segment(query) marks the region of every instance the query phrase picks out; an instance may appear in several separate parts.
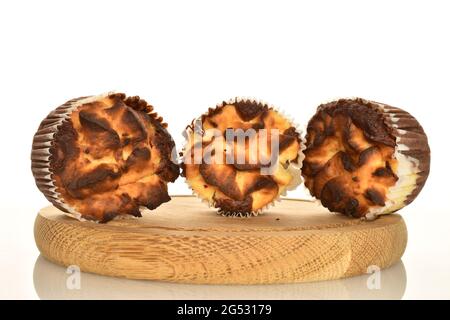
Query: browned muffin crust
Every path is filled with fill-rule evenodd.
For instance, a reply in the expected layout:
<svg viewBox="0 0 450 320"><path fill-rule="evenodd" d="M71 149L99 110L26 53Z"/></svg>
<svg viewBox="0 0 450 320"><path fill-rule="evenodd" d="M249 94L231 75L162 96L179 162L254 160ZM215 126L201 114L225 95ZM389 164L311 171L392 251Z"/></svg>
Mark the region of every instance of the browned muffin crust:
<svg viewBox="0 0 450 320"><path fill-rule="evenodd" d="M106 222L119 215L141 216L140 207L144 206L152 210L170 199L167 190L167 182L173 182L178 177L179 171L178 165L171 161L171 154L175 144L166 129L166 125L158 115L153 112L153 107L138 97L126 97L122 92L87 101L82 98L72 100L53 111L41 124L33 140L32 168L38 187L54 205L66 212L79 214L85 219ZM50 143L48 159L39 156ZM79 105L74 108L74 103L88 101ZM44 178L42 172L52 173ZM66 118L61 121L61 114Z"/></svg>
<svg viewBox="0 0 450 320"><path fill-rule="evenodd" d="M281 164L277 164L280 168L272 175L262 175L260 169L267 165L260 162L252 163L248 161L251 151L247 143L245 153L245 163L236 163L237 155L234 153L234 163L226 163L226 156L227 150L214 150L212 155L216 156L219 151L223 163L207 163L203 160L201 164L195 164L194 157L192 150L195 146L201 146L204 150L213 144L214 139L210 140L203 138L201 142L189 142L184 151L184 160L182 164L182 176L186 176L186 181L198 196L217 208L222 215L230 215L247 216L251 214L255 215L263 208L274 201L296 177L290 177ZM220 131L224 140L228 129L240 129L244 130L253 129L257 132L262 129L280 129L279 141L280 157L284 162L285 167L298 162L301 143L300 135L292 125L276 111L266 104L249 100L236 100L223 103L215 108L210 108L207 113L201 116L201 130L215 129ZM194 121L187 129L188 135L192 135L195 129ZM185 161L188 156L190 161Z"/></svg>
<svg viewBox="0 0 450 320"><path fill-rule="evenodd" d="M355 99L342 99L318 106L316 113L309 122L307 128L305 158L302 172L306 186L313 196L321 200L322 204L332 211L338 212L355 217L364 217L370 214L380 214L392 212L411 202L421 190L429 173L430 153L425 133L416 119L403 110L379 103L357 98ZM399 194L402 187L409 193L403 198ZM405 166L408 172L405 177L399 175ZM411 188L410 183L415 183Z"/></svg>

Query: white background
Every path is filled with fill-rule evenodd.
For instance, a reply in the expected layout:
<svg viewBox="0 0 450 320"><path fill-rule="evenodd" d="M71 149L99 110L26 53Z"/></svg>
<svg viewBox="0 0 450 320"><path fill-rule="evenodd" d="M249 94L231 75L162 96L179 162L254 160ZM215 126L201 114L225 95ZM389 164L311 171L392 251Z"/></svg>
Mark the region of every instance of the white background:
<svg viewBox="0 0 450 320"><path fill-rule="evenodd" d="M0 188L2 221L0 225L0 298L38 298L33 285L33 269L38 253L33 240L32 227L37 210L48 204L33 183L29 159L32 137L40 122L51 110L71 98L117 90L132 95L139 95L152 103L169 124L169 129L180 147L182 140L181 132L192 119L222 100L237 96L252 96L274 104L303 124L312 116L318 104L339 97L358 96L405 108L419 119L428 135L432 153L432 171L424 190L413 204L401 211L409 230L409 242L403 261L407 275L407 285L403 298L450 298L450 211L449 138L450 116L448 95L450 82L450 11L445 1L163 1L24 1L0 1L0 85L1 175ZM170 187L172 194L189 193L182 178ZM299 189L288 196L304 197L304 191Z"/></svg>

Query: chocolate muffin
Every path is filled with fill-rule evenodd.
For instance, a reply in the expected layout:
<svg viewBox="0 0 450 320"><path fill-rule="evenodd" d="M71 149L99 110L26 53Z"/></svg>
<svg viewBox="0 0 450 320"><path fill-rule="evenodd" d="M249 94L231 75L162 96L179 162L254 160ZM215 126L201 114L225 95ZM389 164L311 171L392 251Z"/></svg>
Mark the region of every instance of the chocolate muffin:
<svg viewBox="0 0 450 320"><path fill-rule="evenodd" d="M422 189L428 176L430 168L430 150L425 132L416 119L406 111L382 103L357 98L353 99L342 99L319 106L316 113L310 121L307 128L305 156L302 173L306 186L314 197L320 199L321 203L331 211L338 212L354 217L364 217L372 219L379 215L394 212L412 202Z"/></svg>
<svg viewBox="0 0 450 320"><path fill-rule="evenodd" d="M197 196L216 208L220 214L228 216L244 216L257 215L265 208L270 205L288 190L292 190L301 183L302 143L299 132L289 119L268 104L248 99L235 98L211 108L199 118L194 120L185 130L186 144L182 154L182 173L190 187Z"/></svg>
<svg viewBox="0 0 450 320"><path fill-rule="evenodd" d="M166 128L167 126L148 103L137 96L129 97L121 93L113 93L97 96L83 97L70 100L54 110L43 120L34 136L31 155L33 176L39 189L53 205L70 215L79 219L107 222L115 217L128 215L139 217L141 207L153 209L170 200L167 190L167 183L175 181L179 174L179 166L171 160L174 143Z"/></svg>

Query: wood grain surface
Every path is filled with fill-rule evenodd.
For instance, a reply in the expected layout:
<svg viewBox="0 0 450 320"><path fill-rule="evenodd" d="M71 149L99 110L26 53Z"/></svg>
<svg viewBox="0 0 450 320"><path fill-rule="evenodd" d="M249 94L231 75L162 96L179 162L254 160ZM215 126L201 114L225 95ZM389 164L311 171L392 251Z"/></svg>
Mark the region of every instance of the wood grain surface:
<svg viewBox="0 0 450 320"><path fill-rule="evenodd" d="M400 215L394 214L381 217L374 221L364 221L330 213L313 202L285 199L262 215L249 218L238 218L222 217L195 197L187 196L173 196L171 201L152 211L143 211L143 218L114 220L106 224L98 224L91 222L80 222L67 216L50 205L39 212L35 224L35 241L42 255L53 262L66 266L77 265L85 272L135 279L159 280L186 283L221 284L261 284L303 282L336 279L366 273L369 266L385 268L399 261L405 249L407 241L406 225Z"/></svg>

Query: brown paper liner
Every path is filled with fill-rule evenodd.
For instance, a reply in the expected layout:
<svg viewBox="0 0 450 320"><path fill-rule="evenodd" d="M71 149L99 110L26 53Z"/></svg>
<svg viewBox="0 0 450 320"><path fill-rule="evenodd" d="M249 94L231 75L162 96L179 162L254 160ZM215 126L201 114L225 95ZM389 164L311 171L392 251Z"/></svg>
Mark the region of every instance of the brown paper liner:
<svg viewBox="0 0 450 320"><path fill-rule="evenodd" d="M70 100L53 110L41 123L33 139L31 157L31 168L37 187L53 205L70 216L82 220L96 220L79 212L65 201L58 189L55 183L51 164L52 154L52 148L55 136L59 133L63 124L70 120L71 114L82 105L108 97L119 97L126 102L127 105L137 111L144 112L148 114L154 121L160 125L170 138L171 143L174 142L166 130L167 125L157 113L153 111L153 107L137 96L133 97L127 97L122 93L117 93L111 92L106 94L95 96L80 97ZM106 222L111 219L115 218L115 215L111 215L100 222ZM134 216L140 216L140 213L135 213ZM172 164L177 167L176 170L178 173L178 165Z"/></svg>
<svg viewBox="0 0 450 320"><path fill-rule="evenodd" d="M357 102L358 104L368 106L378 114L391 135L395 138L395 147L394 158L398 160L400 172L396 172L399 179L395 186L389 188L386 205L382 207L374 208L367 212L365 217L369 219L373 219L382 214L386 214L394 212L409 204L415 199L422 189L427 179L430 169L430 149L428 143L427 137L420 123L410 114L402 109L385 104L360 98L350 98L348 99L342 99L327 103L319 106L316 114L340 102Z"/></svg>
<svg viewBox="0 0 450 320"><path fill-rule="evenodd" d="M405 156L417 160L417 176L416 185L405 201L404 205L411 203L418 195L424 186L430 171L430 150L427 136L417 119L405 110L382 103L371 101L379 106L385 117L386 124L393 129L393 132L397 140L397 152ZM407 148L398 148L402 145Z"/></svg>

